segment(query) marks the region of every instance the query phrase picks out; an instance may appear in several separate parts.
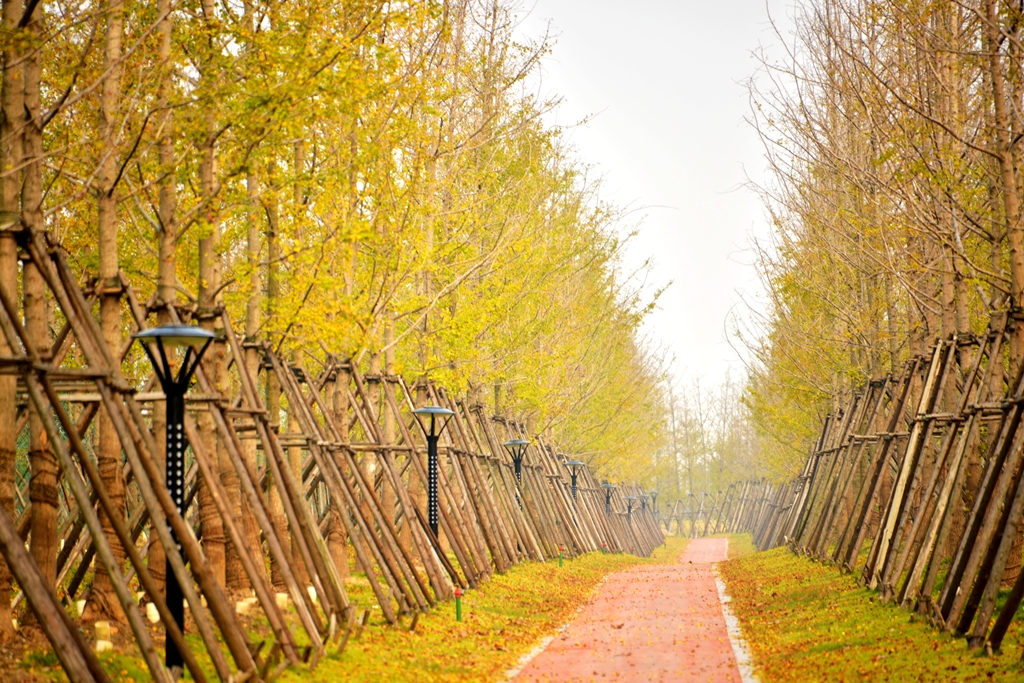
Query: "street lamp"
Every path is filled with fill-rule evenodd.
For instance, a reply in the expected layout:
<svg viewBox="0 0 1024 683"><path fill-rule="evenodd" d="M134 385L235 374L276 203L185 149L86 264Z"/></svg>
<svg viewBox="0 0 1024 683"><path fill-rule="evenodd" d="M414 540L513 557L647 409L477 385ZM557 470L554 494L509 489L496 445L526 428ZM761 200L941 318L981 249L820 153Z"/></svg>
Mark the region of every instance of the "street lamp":
<svg viewBox="0 0 1024 683"><path fill-rule="evenodd" d="M571 490L574 503L577 501L577 479L580 468L584 467L586 463L576 460L571 460L563 463L566 467L570 469L571 479Z"/></svg>
<svg viewBox="0 0 1024 683"><path fill-rule="evenodd" d="M503 445L511 457L513 462L515 476L518 483L518 487L516 491L516 501L522 511L522 502L520 498L519 490L522 486L522 475L521 470L522 464L529 441L520 439L516 439L504 443Z"/></svg>
<svg viewBox="0 0 1024 683"><path fill-rule="evenodd" d="M194 374L205 351L215 336L212 332L198 327L180 324L164 324L132 335L139 340L152 365L166 398L165 485L180 515L184 515L184 455L187 444L184 432L185 396ZM184 633L184 597L177 577L168 559L166 563L165 596L168 608L180 630ZM183 656L171 638L165 638L166 668L183 667ZM185 346L185 352L176 376L168 358L167 349ZM172 530L171 537L181 554L181 544ZM151 344L156 346L156 356L152 348Z"/></svg>
<svg viewBox="0 0 1024 683"><path fill-rule="evenodd" d="M613 485L608 482L604 482L601 487L605 490L606 506L606 515L611 515L611 497L614 491L617 487Z"/></svg>
<svg viewBox="0 0 1024 683"><path fill-rule="evenodd" d="M439 437L454 414L451 410L438 406L426 406L412 411L425 435L428 448L428 516L429 524L435 538L438 538L438 458L437 445Z"/></svg>
<svg viewBox="0 0 1024 683"><path fill-rule="evenodd" d="M649 493L652 501L652 506L653 512L656 518L657 514L656 499L660 492L656 489L652 489Z"/></svg>
<svg viewBox="0 0 1024 683"><path fill-rule="evenodd" d="M634 496L626 496L625 500L627 504L627 523L631 522L631 514L633 503L638 499Z"/></svg>
<svg viewBox="0 0 1024 683"><path fill-rule="evenodd" d="M646 511L647 505L647 501L649 496L646 494L640 494L639 498L641 502L642 509L641 510L642 513Z"/></svg>

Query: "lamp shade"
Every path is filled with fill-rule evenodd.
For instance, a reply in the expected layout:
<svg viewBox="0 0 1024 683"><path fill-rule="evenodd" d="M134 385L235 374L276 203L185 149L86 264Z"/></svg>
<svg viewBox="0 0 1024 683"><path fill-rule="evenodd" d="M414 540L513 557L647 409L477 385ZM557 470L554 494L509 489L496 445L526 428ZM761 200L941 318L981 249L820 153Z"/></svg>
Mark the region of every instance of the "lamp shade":
<svg viewBox="0 0 1024 683"><path fill-rule="evenodd" d="M608 491L613 490L617 488L616 486L608 482L604 482L601 486L603 489L610 490Z"/></svg>
<svg viewBox="0 0 1024 683"><path fill-rule="evenodd" d="M572 461L567 461L563 463L564 466L573 468L578 467L582 467L587 464L583 462L578 460L570 460Z"/></svg>
<svg viewBox="0 0 1024 683"><path fill-rule="evenodd" d="M412 411L425 435L430 439L436 439L445 428L448 422L455 414L452 410L434 405L418 408ZM440 423L440 427L438 430L438 423Z"/></svg>
<svg viewBox="0 0 1024 683"><path fill-rule="evenodd" d="M433 405L419 408L414 410L413 414L420 416L431 417L448 417L454 415L454 412L448 409L438 406Z"/></svg>
<svg viewBox="0 0 1024 683"><path fill-rule="evenodd" d="M179 347L183 346L200 347L215 338L214 332L199 327L174 323L153 327L135 334L133 338L143 341L159 341L165 347Z"/></svg>

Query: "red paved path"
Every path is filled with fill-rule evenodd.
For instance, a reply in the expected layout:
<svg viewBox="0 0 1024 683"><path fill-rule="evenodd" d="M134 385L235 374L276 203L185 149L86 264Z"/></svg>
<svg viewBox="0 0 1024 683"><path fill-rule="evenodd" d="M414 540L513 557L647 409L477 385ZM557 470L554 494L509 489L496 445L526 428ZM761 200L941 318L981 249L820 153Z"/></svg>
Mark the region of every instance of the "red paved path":
<svg viewBox="0 0 1024 683"><path fill-rule="evenodd" d="M712 563L726 559L727 539L700 539L691 541L677 565L636 568L609 576L597 595L581 612L577 618L516 676L515 681L588 681L592 680L737 683L741 681L725 624L712 570Z"/></svg>

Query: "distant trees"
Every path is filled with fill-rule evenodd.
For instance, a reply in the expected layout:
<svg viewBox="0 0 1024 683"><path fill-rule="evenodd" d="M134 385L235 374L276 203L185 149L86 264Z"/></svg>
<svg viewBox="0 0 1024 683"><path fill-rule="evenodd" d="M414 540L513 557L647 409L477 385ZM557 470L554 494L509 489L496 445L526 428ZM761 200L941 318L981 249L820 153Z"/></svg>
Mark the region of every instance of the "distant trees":
<svg viewBox="0 0 1024 683"><path fill-rule="evenodd" d="M669 501L686 500L690 493L699 496L705 492L713 494L735 482L758 478L769 473L760 461L760 442L748 409L744 402L744 383L727 374L719 384L710 384L697 377L677 378L665 386L668 415L668 441L658 455L654 469L654 485Z"/></svg>

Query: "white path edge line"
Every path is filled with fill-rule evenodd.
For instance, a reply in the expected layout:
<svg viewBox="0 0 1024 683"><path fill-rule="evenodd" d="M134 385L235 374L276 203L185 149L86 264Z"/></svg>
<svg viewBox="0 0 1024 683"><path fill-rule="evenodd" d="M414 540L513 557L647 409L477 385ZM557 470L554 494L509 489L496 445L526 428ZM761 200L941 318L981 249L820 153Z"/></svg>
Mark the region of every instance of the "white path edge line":
<svg viewBox="0 0 1024 683"><path fill-rule="evenodd" d="M746 645L739 622L730 606L731 598L726 591L726 586L719 573L717 563L713 565L716 586L729 638L736 660L742 683L760 683L754 672L753 662Z"/></svg>
<svg viewBox="0 0 1024 683"><path fill-rule="evenodd" d="M610 575L606 575L596 585L588 598L576 611L568 621L557 628L553 634L545 637L531 650L520 658L514 667L505 671L505 681L510 681L516 677L530 662L533 659L545 650L550 643L560 634L565 631L568 627L580 614L586 606L590 604L596 596Z"/></svg>

